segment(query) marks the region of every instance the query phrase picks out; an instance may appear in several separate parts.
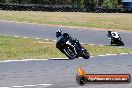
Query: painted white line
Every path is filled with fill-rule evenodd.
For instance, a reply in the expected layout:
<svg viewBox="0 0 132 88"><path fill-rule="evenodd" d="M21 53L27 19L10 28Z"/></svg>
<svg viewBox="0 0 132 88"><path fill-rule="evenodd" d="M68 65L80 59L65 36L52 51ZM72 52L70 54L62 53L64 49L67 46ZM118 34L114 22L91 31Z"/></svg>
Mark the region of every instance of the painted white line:
<svg viewBox="0 0 132 88"><path fill-rule="evenodd" d="M20 36L13 36L17 38Z"/></svg>
<svg viewBox="0 0 132 88"><path fill-rule="evenodd" d="M43 86L50 86L54 84L38 84L36 85Z"/></svg>
<svg viewBox="0 0 132 88"><path fill-rule="evenodd" d="M11 88L21 88L25 86L23 86L11 86Z"/></svg>
<svg viewBox="0 0 132 88"><path fill-rule="evenodd" d="M49 59L24 59L22 60L8 60L0 61L1 62L17 62L30 61L44 61Z"/></svg>
<svg viewBox="0 0 132 88"><path fill-rule="evenodd" d="M120 55L125 55L130 53L120 53Z"/></svg>
<svg viewBox="0 0 132 88"><path fill-rule="evenodd" d="M47 41L50 39L43 39Z"/></svg>
<svg viewBox="0 0 132 88"><path fill-rule="evenodd" d="M107 56L105 55L96 55L99 56Z"/></svg>
<svg viewBox="0 0 132 88"><path fill-rule="evenodd" d="M0 61L0 63L1 63L5 62L3 63L10 62L18 62L31 61L39 61L52 60L68 60L68 58L55 58L41 59L32 59L28 58L30 59L17 60L8 60ZM101 57L106 56L110 56L119 55L123 55L132 54L132 52L128 53L124 53L116 54L108 54L102 55L90 56L92 59L92 57L96 57L101 56L99 57L103 56ZM0 88L1 88L1 87L0 86Z"/></svg>
<svg viewBox="0 0 132 88"><path fill-rule="evenodd" d="M92 57L96 57L94 56L89 56Z"/></svg>
<svg viewBox="0 0 132 88"><path fill-rule="evenodd" d="M50 58L47 60L67 60L69 58Z"/></svg>
<svg viewBox="0 0 132 88"><path fill-rule="evenodd" d="M103 45L98 45L101 46L105 46Z"/></svg>
<svg viewBox="0 0 132 88"><path fill-rule="evenodd" d="M118 54L104 54L107 56L111 56L116 55Z"/></svg>
<svg viewBox="0 0 132 88"><path fill-rule="evenodd" d="M55 42L58 40L53 40Z"/></svg>
<svg viewBox="0 0 132 88"><path fill-rule="evenodd" d="M118 48L122 48L124 47L120 47Z"/></svg>
<svg viewBox="0 0 132 88"><path fill-rule="evenodd" d="M88 44L91 45L96 45L94 44Z"/></svg>
<svg viewBox="0 0 132 88"><path fill-rule="evenodd" d="M34 39L39 40L41 38L36 38Z"/></svg>
<svg viewBox="0 0 132 88"><path fill-rule="evenodd" d="M35 85L29 85L17 86L5 87L0 87L1 88L19 88L30 87L34 87L41 86L45 87L53 85L54 84L37 84Z"/></svg>
<svg viewBox="0 0 132 88"><path fill-rule="evenodd" d="M49 59L24 59L21 61L34 61L39 60L40 61L47 60Z"/></svg>
<svg viewBox="0 0 132 88"><path fill-rule="evenodd" d="M38 85L24 85L24 87L33 87Z"/></svg>
<svg viewBox="0 0 132 88"><path fill-rule="evenodd" d="M30 38L28 37L22 37L25 38Z"/></svg>

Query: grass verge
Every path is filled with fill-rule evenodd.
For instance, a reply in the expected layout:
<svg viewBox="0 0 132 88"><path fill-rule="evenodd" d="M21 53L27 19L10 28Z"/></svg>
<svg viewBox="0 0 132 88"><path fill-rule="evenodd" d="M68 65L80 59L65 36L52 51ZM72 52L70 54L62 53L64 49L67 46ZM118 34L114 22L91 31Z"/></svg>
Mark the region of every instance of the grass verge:
<svg viewBox="0 0 132 88"><path fill-rule="evenodd" d="M22 22L36 23L43 24L51 24L55 25L72 26L84 27L93 28L101 28L105 29L122 30L131 30L132 32L132 15L127 13L89 13L73 12L46 12L30 11L2 11L1 9L0 14L0 19L3 20L17 21Z"/></svg>
<svg viewBox="0 0 132 88"><path fill-rule="evenodd" d="M28 39L21 38L17 38L6 36L0 36L0 58L1 62L3 60L15 60L28 59L32 58L30 59L44 59L51 58L55 57L53 58L65 57L65 55L63 55L57 48L56 50L55 43L56 42L49 42L42 40L38 40L27 38ZM97 55L111 53L127 53L132 52L132 49L124 48L120 48L108 46L91 46L86 44L86 45L83 46L86 47L92 56L93 55Z"/></svg>

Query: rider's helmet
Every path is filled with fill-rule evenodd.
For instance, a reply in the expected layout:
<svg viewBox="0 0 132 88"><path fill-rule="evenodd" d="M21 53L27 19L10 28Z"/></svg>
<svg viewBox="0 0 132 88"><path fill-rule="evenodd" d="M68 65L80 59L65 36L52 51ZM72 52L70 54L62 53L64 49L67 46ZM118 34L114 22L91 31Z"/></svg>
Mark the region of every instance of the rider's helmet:
<svg viewBox="0 0 132 88"><path fill-rule="evenodd" d="M56 36L57 38L61 36L62 35L62 31L60 30L59 29L56 33Z"/></svg>
<svg viewBox="0 0 132 88"><path fill-rule="evenodd" d="M110 37L111 37L111 31L109 29L108 32L107 36Z"/></svg>
<svg viewBox="0 0 132 88"><path fill-rule="evenodd" d="M112 31L108 30L108 34L111 34L111 32Z"/></svg>

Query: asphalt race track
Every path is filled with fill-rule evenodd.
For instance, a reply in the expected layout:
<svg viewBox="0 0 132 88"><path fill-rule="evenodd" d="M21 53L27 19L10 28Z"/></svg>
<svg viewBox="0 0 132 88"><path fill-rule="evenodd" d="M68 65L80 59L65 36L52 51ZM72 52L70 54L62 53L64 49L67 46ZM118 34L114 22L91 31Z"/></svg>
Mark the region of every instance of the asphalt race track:
<svg viewBox="0 0 132 88"><path fill-rule="evenodd" d="M82 86L82 87L77 84L75 79L77 71L77 67L81 65L86 71L88 73L98 73L96 74L105 73L114 73L114 74L118 73L125 74L125 73L130 74L132 75L132 69L131 71L132 65L132 58L131 60L132 55L121 55L117 56L99 57L94 57L88 60L81 59L69 60L56 60L38 61L32 61L14 62L1 62L0 65L0 88L7 87L12 88L14 88L10 86L14 86L32 85L39 84L53 84L45 88L131 88L132 87L132 83L128 84L87 84L84 86ZM23 87L26 88L43 88L45 87Z"/></svg>
<svg viewBox="0 0 132 88"><path fill-rule="evenodd" d="M128 54L126 55L122 55L106 56L92 57L88 60L85 60L81 58L73 60L47 60L41 61L43 60L31 61L22 61L4 62L0 62L0 88L132 88L132 83L126 84L87 84L83 86L79 86L76 82L75 77L76 77L77 69L80 65L85 69L87 73L101 74L102 73L106 74L110 73L115 74L128 74L132 75L132 54ZM0 35L8 35L12 36L29 37L33 38L50 39L55 39L55 32L56 30L61 29L69 33L76 38L85 43L91 43L98 44L107 45L110 43L109 42L106 35L107 31L91 30L76 30L60 27L56 27L43 25L27 24L20 23L8 22L1 21L0 24ZM125 44L125 47L132 47L132 33L124 32L120 32L121 35Z"/></svg>
<svg viewBox="0 0 132 88"><path fill-rule="evenodd" d="M44 25L30 24L19 23L11 22L0 21L0 35L9 35L13 36L28 37L34 38L49 39L56 39L55 34L55 32L59 29L63 30L62 31L70 33L72 37L74 37L78 39L79 39L80 42L94 44L105 45L109 45L109 41L107 37L107 31L101 30L85 30L83 29L79 30L75 30L68 28L61 27L49 26ZM132 33L126 32L120 32L120 34L124 43L125 43L125 47L132 47Z"/></svg>

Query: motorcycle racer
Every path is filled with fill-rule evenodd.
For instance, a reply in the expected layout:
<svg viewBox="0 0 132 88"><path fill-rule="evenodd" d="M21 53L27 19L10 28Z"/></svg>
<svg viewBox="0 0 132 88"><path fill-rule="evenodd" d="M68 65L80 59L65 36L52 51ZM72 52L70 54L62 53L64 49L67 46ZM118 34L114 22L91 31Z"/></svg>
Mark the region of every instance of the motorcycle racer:
<svg viewBox="0 0 132 88"><path fill-rule="evenodd" d="M79 41L79 40L76 39L71 37L68 33L64 32L63 34L61 30L58 30L56 33L57 42L56 43L56 48L57 48L70 59L76 59L74 58L84 57L82 58L87 59L91 56L90 55L84 47L82 47L82 46Z"/></svg>
<svg viewBox="0 0 132 88"><path fill-rule="evenodd" d="M70 42L72 46L75 47L72 45L75 45L75 43L80 47L77 47L79 53L80 52L82 51L80 50L82 47L79 41L79 40L76 39L71 37L68 33L64 32L63 34L61 30L58 30L56 33L57 42L56 47L59 48L60 52L61 50L61 44L59 43L63 42L67 42L63 39L67 37L68 39L69 37L71 41Z"/></svg>
<svg viewBox="0 0 132 88"><path fill-rule="evenodd" d="M113 32L108 30L108 34L107 35L110 40L111 45L114 44L121 46L124 46L124 44L121 39L120 34L117 32Z"/></svg>

